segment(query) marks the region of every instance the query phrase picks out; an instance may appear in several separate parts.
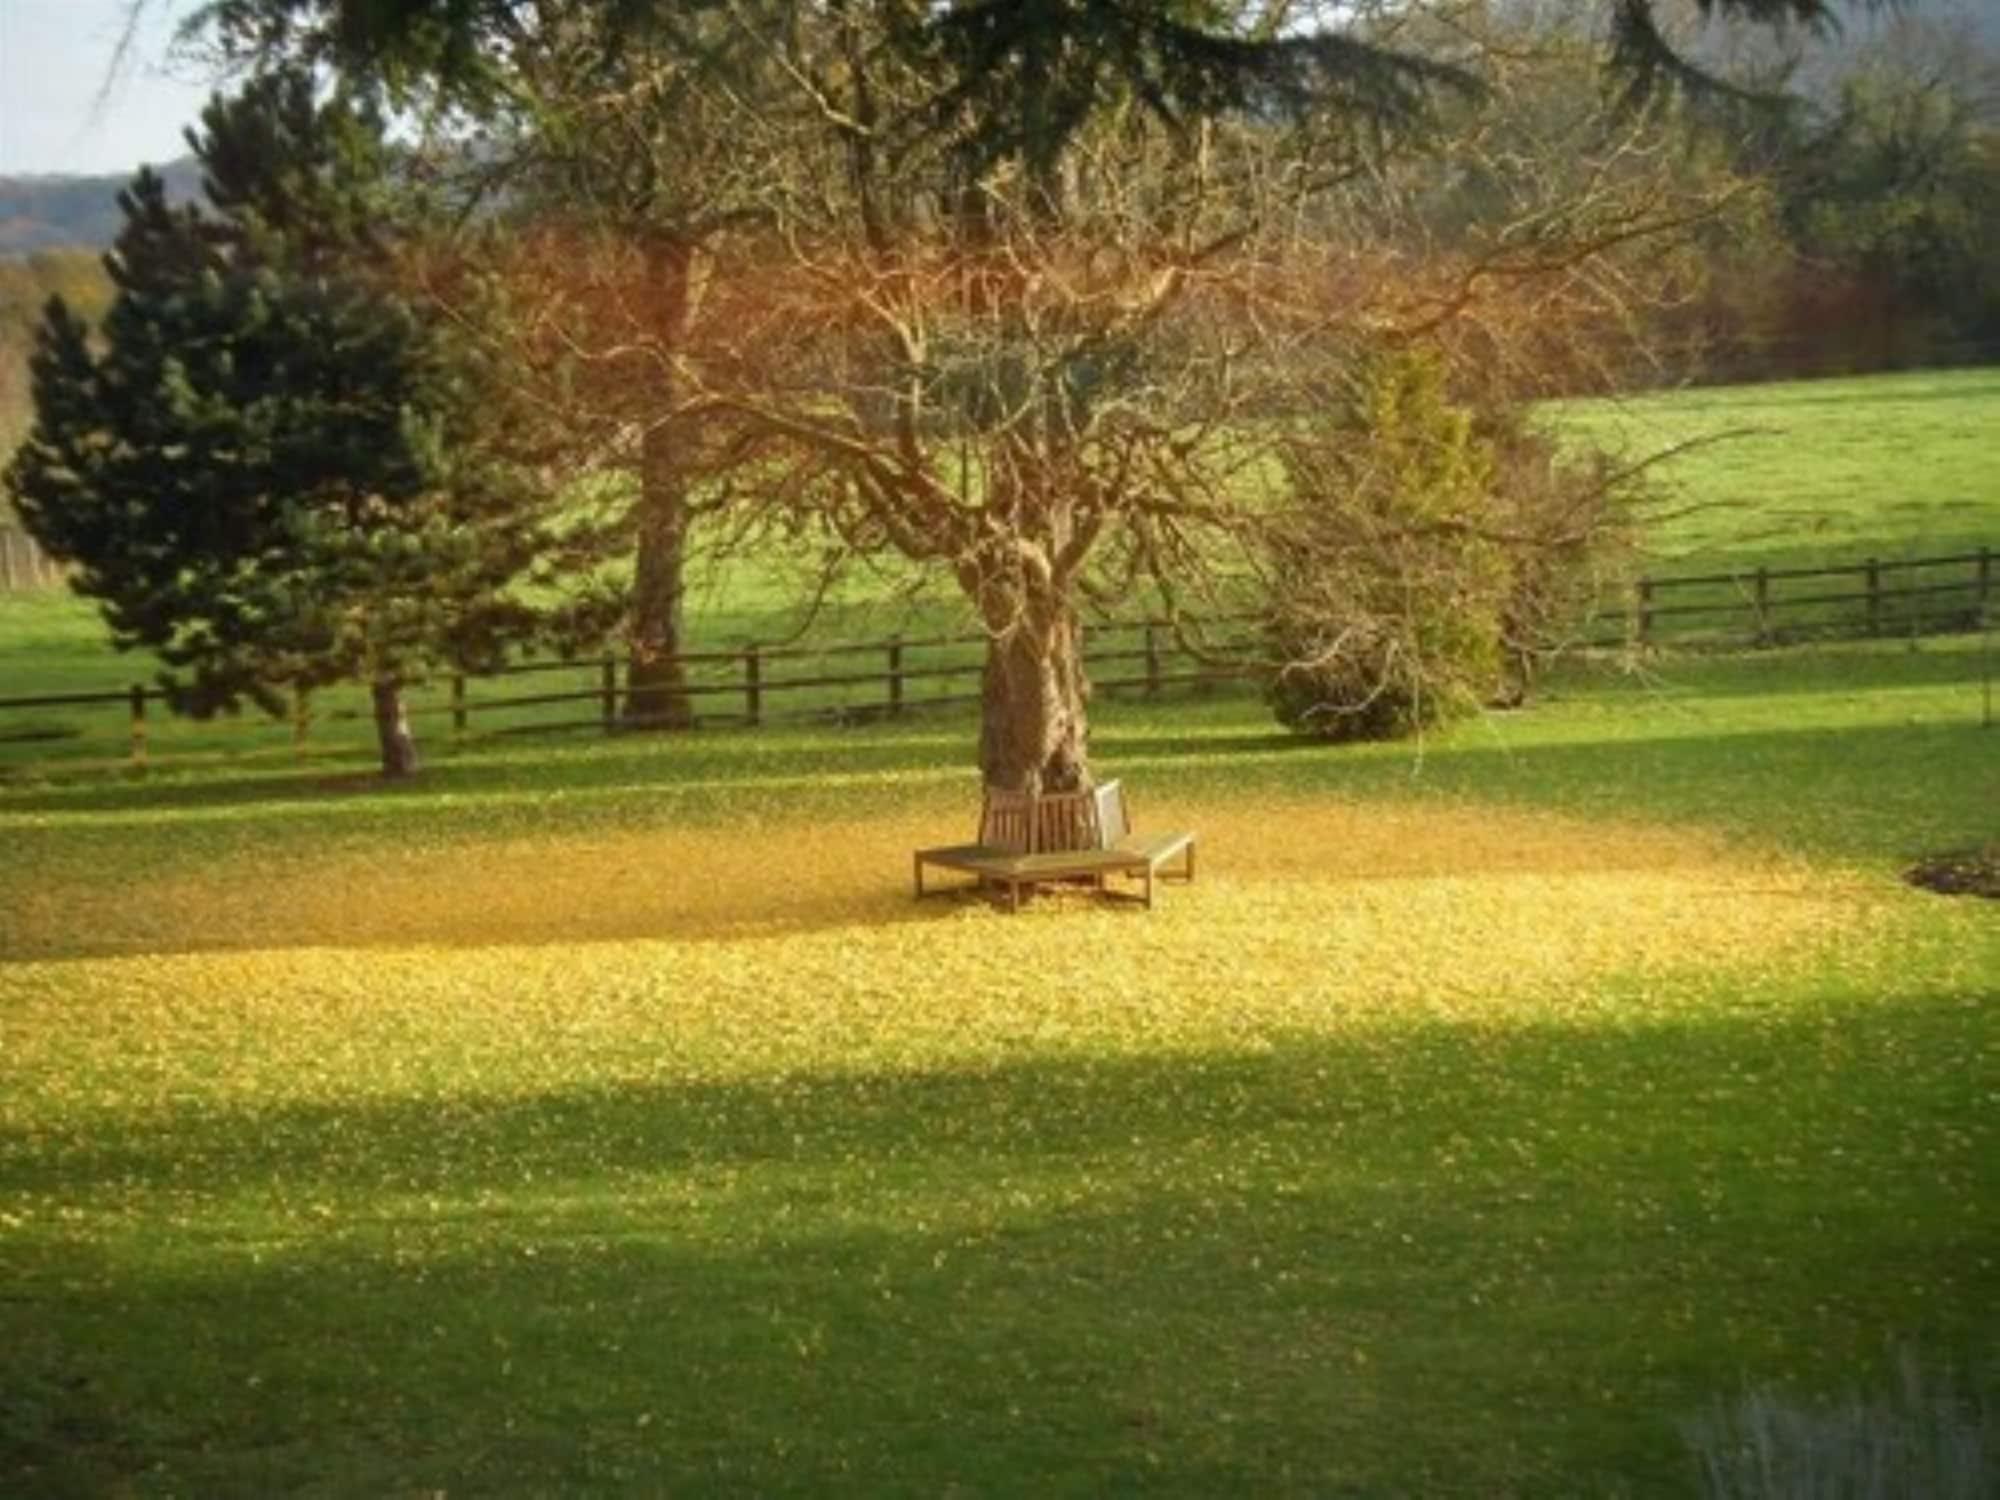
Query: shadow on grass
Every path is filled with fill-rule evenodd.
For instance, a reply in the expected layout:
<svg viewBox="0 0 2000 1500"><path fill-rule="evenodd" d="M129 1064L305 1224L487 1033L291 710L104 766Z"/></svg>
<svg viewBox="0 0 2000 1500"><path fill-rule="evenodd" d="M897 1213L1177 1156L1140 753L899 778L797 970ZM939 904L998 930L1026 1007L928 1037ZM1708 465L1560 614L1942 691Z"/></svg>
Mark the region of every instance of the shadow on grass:
<svg viewBox="0 0 2000 1500"><path fill-rule="evenodd" d="M958 713L851 728L785 728L589 741L555 738L483 743L437 755L418 779L397 785L369 775L366 761L189 769L0 787L0 814L264 819L305 833L319 825L395 823L411 836L478 837L484 824L511 833L519 823L723 821L737 814L745 798L790 802L813 816L850 805L872 812L921 795L977 804L976 723ZM1676 659L1634 674L1567 667L1526 714L1503 713L1420 744L1337 746L1279 730L1253 697L1166 704L1127 702L1100 704L1092 745L1101 775L1162 772L1202 793L1276 781L1310 793L1387 780L1408 788L1464 781L1452 767L1487 767L1496 744L1517 764L1537 758L1610 768L1638 754L1666 754L1692 764L1763 751L1796 734L1807 762L1849 735L1884 748L1881 726L1774 728L1736 716L1731 701L1805 694L1864 695L1899 689L1962 690L1965 725L1978 723L1983 659L1976 649L1889 646ZM1580 721L1575 707L1632 715L1616 729ZM1957 726L1908 725L1913 740ZM1718 754L1709 758L1688 740L1714 740ZM1573 742L1579 730L1603 737L1584 747ZM1644 814L1645 788L1634 787L1635 811Z"/></svg>
<svg viewBox="0 0 2000 1500"><path fill-rule="evenodd" d="M455 799L534 801L573 793L672 794L695 798L735 786L799 783L830 776L856 777L935 773L970 745L941 735L934 724L845 731L699 732L591 743L554 738L483 745L431 759L420 775L406 781L388 781L367 769L327 762L194 772L167 768L158 774L89 779L10 788L0 793L0 810L48 813L233 813L273 808L307 819L331 805L365 803L364 811L392 815L420 814ZM962 775L976 789L976 775L968 769Z"/></svg>
<svg viewBox="0 0 2000 1500"><path fill-rule="evenodd" d="M1838 1386L1897 1340L1980 1355L1999 1290L1990 1060L1968 1067L1998 996L1941 995L1772 1023L1768 1018L1611 1031L1430 1029L1344 1041L1289 1039L1255 1055L1021 1060L988 1069L366 1101L69 1121L61 1132L0 1138L0 1189L32 1213L0 1246L0 1475L30 1494L99 1493L125 1485L209 1494L471 1492L1404 1494L1685 1493L1675 1420L1746 1379Z"/></svg>

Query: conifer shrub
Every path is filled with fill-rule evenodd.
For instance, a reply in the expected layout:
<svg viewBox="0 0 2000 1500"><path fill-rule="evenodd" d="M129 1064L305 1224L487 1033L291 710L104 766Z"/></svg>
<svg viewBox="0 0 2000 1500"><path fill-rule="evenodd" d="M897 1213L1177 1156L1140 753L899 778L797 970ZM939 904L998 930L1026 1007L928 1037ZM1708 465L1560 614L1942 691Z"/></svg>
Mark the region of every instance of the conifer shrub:
<svg viewBox="0 0 2000 1500"><path fill-rule="evenodd" d="M1268 691L1277 719L1295 729L1331 740L1396 738L1450 722L1497 702L1520 703L1540 662L1574 638L1620 551L1630 487L1597 464L1569 459L1518 408L1456 400L1441 356L1401 350L1367 357L1318 418L1286 435L1281 447L1286 501L1267 542L1267 628L1279 662Z"/></svg>

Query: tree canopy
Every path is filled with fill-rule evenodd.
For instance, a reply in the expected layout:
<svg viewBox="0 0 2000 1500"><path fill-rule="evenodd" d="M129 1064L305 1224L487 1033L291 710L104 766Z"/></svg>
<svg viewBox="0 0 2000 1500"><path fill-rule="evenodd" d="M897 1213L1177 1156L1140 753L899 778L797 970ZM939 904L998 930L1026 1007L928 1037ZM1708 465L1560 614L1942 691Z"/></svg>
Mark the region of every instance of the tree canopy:
<svg viewBox="0 0 2000 1500"><path fill-rule="evenodd" d="M1613 111L1584 104L1564 149L1587 170L1515 172L1500 155L1445 163L1461 184L1481 168L1493 222L1447 245L1397 244L1348 232L1372 209L1416 229L1390 148L1419 129L1451 128L1453 103L1481 90L1480 47L1450 7L1164 0L882 0L823 6L761 0L214 0L197 23L239 60L324 68L350 88L477 120L520 159L588 168L540 181L631 245L642 273L622 305L653 309L582 358L602 370L650 368L648 406L628 408L657 528L691 486L740 478L752 504L864 550L891 549L954 581L990 634L980 761L989 784L1060 789L1088 779L1081 609L1088 596L1146 589L1169 608L1259 558L1273 516L1312 503L1339 466L1276 463L1286 431L1371 348L1447 337L1482 312L1489 347L1592 302L1613 317L1637 282L1623 247L1680 233L1706 208L1660 187L1660 156L1637 147ZM1661 90L1722 87L1671 41L1653 0L1596 3L1605 77L1630 120ZM1702 15L1832 25L1836 0L1697 0ZM573 152L607 125L616 149ZM1533 311L1504 289L1539 287Z"/></svg>
<svg viewBox="0 0 2000 1500"><path fill-rule="evenodd" d="M1162 111L1192 119L1355 75L1355 59L1340 46L1339 18L1393 16L1419 7L1394 5L1324 7L1295 3L1188 4L1185 0L956 0L937 7L891 0L876 8L906 46L940 49L954 61L956 98L979 106L991 141L1052 139L1101 103L1107 81L1117 77ZM468 93L503 93L506 47L527 43L566 8L596 12L618 33L674 33L709 12L745 9L717 0L582 0L571 6L504 0L209 0L191 24L245 55L300 55L397 88L440 79ZM1639 96L1665 83L1702 85L1711 76L1670 37L1661 0L1586 0L1602 17L1610 64ZM1837 24L1843 9L1893 9L1899 0L1693 0L1699 16L1823 30ZM1349 100L1358 109L1379 109L1394 102L1394 75L1376 72L1374 85ZM1005 121L993 117L999 99L1011 105L1032 93L1042 105ZM789 8L781 0L758 8L775 16Z"/></svg>

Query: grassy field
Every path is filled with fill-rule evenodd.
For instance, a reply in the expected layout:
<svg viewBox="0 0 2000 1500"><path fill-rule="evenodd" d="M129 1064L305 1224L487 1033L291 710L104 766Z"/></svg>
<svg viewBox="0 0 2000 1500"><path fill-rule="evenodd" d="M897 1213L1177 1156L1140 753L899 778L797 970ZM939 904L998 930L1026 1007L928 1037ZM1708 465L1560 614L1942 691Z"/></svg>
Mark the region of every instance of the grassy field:
<svg viewBox="0 0 2000 1500"><path fill-rule="evenodd" d="M814 584L804 580L797 560L774 556L757 562L712 560L698 563L691 572L688 616L690 649L734 649L751 640L781 646L803 637L815 640L877 639L905 629L965 629L967 622L952 600L936 588L918 589L899 567L858 566L830 590L814 615L802 614L795 602L811 596ZM0 697L119 689L152 679L158 669L150 656L112 652L94 605L60 590L0 592Z"/></svg>
<svg viewBox="0 0 2000 1500"><path fill-rule="evenodd" d="M1011 918L975 902L910 902L908 849L960 835L970 817L969 722L477 749L438 764L418 788L254 763L0 787L0 1489L27 1494L995 1493L1645 1495L1691 1492L1683 1423L1751 1386L1812 1402L1875 1389L1905 1352L2000 1396L2000 931L1992 905L1913 892L1896 874L1916 854L2000 837L2000 731L1978 727L1978 651L1965 643L1706 662L1664 679L1571 679L1545 705L1412 746L1327 751L1277 736L1250 700L1102 715L1097 758L1131 781L1141 824L1198 829L1204 873L1149 914L1056 895Z"/></svg>
<svg viewBox="0 0 2000 1500"><path fill-rule="evenodd" d="M1696 1492L1688 1428L1741 1397L1835 1412L1890 1391L1913 1360L2000 1461L2000 903L1922 893L1900 877L1921 856L2000 843L2000 728L1982 727L1994 664L1972 636L1567 669L1533 705L1412 744L1328 749L1285 736L1248 696L1094 710L1098 772L1127 778L1141 827L1197 830L1202 876L1148 913L1059 892L1011 918L974 899L913 903L908 851L971 831L975 722L955 712L899 723L637 738L442 742L417 784L381 784L361 737L316 736L304 762L204 730L138 776L107 773L22 737L0 751L0 1495L992 1494L1662 1496ZM0 598L0 693L67 687L101 655L75 606ZM1827 544L1923 550L1975 532L1883 509L1881 485L1828 522ZM1934 408L2000 405L1989 376L1943 380ZM756 598L717 595L710 619L762 633ZM1884 387L1915 411L1932 376ZM881 620L862 586L846 624Z"/></svg>

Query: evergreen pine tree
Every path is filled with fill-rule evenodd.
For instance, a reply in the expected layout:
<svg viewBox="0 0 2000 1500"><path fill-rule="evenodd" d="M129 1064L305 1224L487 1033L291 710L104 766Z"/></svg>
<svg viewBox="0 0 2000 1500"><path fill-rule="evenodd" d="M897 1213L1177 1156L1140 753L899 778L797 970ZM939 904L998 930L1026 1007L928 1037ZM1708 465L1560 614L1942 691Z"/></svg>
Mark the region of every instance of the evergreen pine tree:
<svg viewBox="0 0 2000 1500"><path fill-rule="evenodd" d="M506 592L534 557L538 532L520 485L498 465L481 462L481 409L466 365L377 272L386 258L391 189L379 121L338 99L320 105L304 76L273 74L210 106L192 142L206 170L206 205L169 206L158 178L145 171L120 198L125 224L107 263L118 289L97 341L58 298L47 309L32 372L37 423L5 476L26 525L50 553L79 565L74 587L98 602L118 647L156 652L175 707L202 717L249 702L279 713L291 696L339 681L364 680L373 692L384 774L409 774L417 762L400 695L405 678L440 660L475 666L491 661L535 622Z"/></svg>

